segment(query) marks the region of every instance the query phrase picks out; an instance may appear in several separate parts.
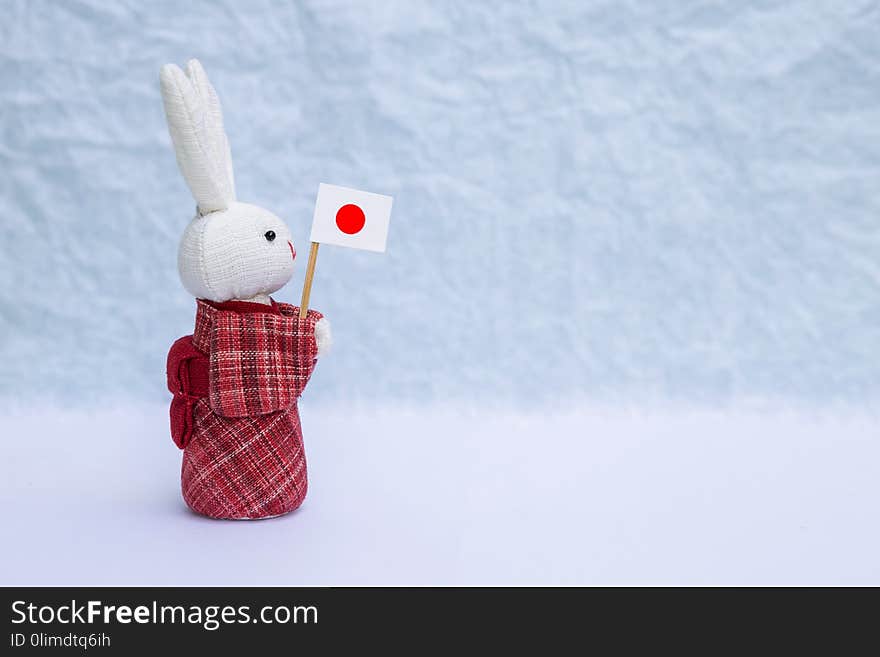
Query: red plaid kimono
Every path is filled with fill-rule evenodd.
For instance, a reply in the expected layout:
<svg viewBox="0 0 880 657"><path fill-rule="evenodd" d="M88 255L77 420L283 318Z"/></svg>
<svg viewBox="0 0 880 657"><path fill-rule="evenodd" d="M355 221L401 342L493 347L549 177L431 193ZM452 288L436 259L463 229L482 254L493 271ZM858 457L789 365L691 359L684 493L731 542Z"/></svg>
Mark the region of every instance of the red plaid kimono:
<svg viewBox="0 0 880 657"><path fill-rule="evenodd" d="M185 501L196 512L214 518L236 519L273 517L293 510L301 504L307 492L307 474L297 402L316 364L315 325L322 315L310 309L307 318L300 321L297 307L272 301L271 305L232 301L221 304L198 300L194 335L177 339L169 352L167 364L167 386L174 396L170 409L172 438L183 451L182 490Z"/></svg>

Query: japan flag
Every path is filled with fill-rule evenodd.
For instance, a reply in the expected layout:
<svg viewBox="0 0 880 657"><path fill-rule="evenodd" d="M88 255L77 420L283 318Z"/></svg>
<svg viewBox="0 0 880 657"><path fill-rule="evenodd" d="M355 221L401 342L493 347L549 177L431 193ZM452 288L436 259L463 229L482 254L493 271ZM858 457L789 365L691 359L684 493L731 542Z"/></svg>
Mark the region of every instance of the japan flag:
<svg viewBox="0 0 880 657"><path fill-rule="evenodd" d="M385 251L393 197L338 186L320 183L314 214L310 241L380 252Z"/></svg>

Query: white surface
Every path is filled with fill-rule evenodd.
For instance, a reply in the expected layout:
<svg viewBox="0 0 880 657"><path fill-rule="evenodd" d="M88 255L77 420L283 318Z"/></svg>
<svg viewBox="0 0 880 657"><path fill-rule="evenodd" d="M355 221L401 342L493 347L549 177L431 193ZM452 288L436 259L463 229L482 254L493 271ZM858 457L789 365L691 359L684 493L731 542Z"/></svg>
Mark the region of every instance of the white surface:
<svg viewBox="0 0 880 657"><path fill-rule="evenodd" d="M304 507L292 515L268 522L215 522L195 516L185 509L178 490L180 455L169 439L165 406L97 413L2 413L3 457L0 461L0 500L4 508L0 584L573 584L577 583L880 584L880 443L879 420L843 409L839 414L677 411L642 413L589 409L546 416L403 410L365 414L354 409L312 408L307 401L302 407L310 470L310 492Z"/></svg>
<svg viewBox="0 0 880 657"><path fill-rule="evenodd" d="M446 0L206 1L79 0L75 2L4 1L0 34L0 391L28 398L164 399L164 361L171 342L192 330L194 304L178 281L174 253L194 204L174 161L157 82L160 65L199 56L222 97L240 198L270 209L287 222L301 251L308 240L317 184L324 180L394 196L394 221L386 255L322 248L311 303L333 321L337 349L308 390L314 399L379 403L466 400L533 405L558 398L717 400L770 397L814 406L833 400L880 407L880 3L875 0L819 0L455 2ZM306 257L277 299L298 303Z"/></svg>
<svg viewBox="0 0 880 657"><path fill-rule="evenodd" d="M378 252L385 252L393 199L389 196L321 183L316 201L310 241ZM348 204L355 204L365 213L365 225L355 234L346 234L337 227L336 216L339 209Z"/></svg>

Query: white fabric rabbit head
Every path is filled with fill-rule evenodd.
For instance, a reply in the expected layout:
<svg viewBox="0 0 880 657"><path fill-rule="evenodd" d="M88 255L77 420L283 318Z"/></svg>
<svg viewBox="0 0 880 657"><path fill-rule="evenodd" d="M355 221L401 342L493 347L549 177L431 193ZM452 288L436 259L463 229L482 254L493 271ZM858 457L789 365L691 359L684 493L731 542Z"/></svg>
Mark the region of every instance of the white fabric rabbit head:
<svg viewBox="0 0 880 657"><path fill-rule="evenodd" d="M160 75L161 90L169 129L180 170L197 203L197 212L184 233L178 250L178 267L181 280L186 290L198 298L221 302L233 299L267 301L268 296L285 285L292 276L295 252L289 230L281 219L263 208L236 201L230 149L224 129L221 108L217 95L200 63L194 59L188 62L185 72L172 63L162 67Z"/></svg>

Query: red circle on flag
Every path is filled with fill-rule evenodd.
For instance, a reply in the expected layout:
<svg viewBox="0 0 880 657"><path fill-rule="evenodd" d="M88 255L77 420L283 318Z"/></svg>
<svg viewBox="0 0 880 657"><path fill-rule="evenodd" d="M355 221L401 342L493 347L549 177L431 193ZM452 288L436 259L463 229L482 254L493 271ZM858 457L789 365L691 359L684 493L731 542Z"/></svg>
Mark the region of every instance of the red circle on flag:
<svg viewBox="0 0 880 657"><path fill-rule="evenodd" d="M346 204L339 209L336 214L336 224L341 231L347 234L355 234L359 232L365 224L365 215L361 208L354 204Z"/></svg>

